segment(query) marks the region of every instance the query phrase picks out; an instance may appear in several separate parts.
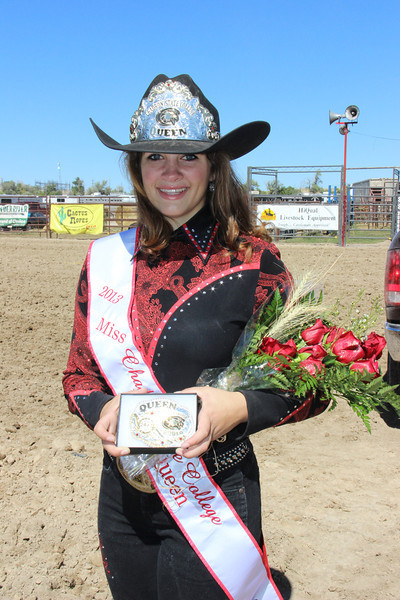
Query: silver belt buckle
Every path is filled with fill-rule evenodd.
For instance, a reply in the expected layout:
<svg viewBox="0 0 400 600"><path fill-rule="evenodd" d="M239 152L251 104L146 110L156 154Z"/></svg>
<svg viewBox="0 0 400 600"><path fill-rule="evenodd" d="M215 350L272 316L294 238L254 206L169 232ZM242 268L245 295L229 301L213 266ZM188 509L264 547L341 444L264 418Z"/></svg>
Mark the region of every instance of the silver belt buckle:
<svg viewBox="0 0 400 600"><path fill-rule="evenodd" d="M117 466L120 473L125 480L133 487L141 492L148 493L155 493L156 491L153 485L150 477L146 471L144 471L138 475L132 476L129 471L129 467L123 464L119 456L117 459Z"/></svg>

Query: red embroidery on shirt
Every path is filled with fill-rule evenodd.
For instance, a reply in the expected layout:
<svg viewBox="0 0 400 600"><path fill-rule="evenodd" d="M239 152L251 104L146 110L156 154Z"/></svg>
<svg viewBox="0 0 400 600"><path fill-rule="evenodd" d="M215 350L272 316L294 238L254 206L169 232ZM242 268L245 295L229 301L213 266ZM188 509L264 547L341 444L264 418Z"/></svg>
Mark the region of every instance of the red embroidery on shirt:
<svg viewBox="0 0 400 600"><path fill-rule="evenodd" d="M162 323L168 312L179 299L199 285L203 286L205 280L216 280L222 277L233 265L237 266L244 263L244 255L240 254L237 259L221 248L212 250L205 265L196 248L180 241L176 241L170 245L166 260L161 259L158 263L149 263L144 256L138 256L136 285L135 292L135 312L133 317L139 324L141 339L144 349L148 352L155 333ZM275 273L259 273L259 279L254 295L254 311L278 286L282 287L287 282L288 274L279 267ZM273 244L268 244L257 238L251 238L253 253L251 264L246 263L246 267L259 270L262 253L267 249L272 253L270 258L279 257L279 252Z"/></svg>

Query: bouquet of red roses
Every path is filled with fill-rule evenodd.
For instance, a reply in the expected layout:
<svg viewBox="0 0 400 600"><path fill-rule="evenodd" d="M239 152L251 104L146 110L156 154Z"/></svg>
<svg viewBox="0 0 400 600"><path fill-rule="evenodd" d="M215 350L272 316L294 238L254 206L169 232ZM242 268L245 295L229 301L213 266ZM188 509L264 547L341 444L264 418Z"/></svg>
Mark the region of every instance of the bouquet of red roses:
<svg viewBox="0 0 400 600"><path fill-rule="evenodd" d="M222 371L213 369L203 372L199 382L228 390L269 388L289 391L299 398L306 397L310 392L316 394L323 400L331 402L331 410L337 405L338 398L342 397L361 418L370 432L369 413L389 404L400 414L400 398L394 391L397 386L389 386L381 375L378 362L386 343L385 338L373 332L367 334L365 330L371 319L356 319L357 336L351 329L331 324L328 311L322 309L322 293L317 299L312 291L303 292L298 289L293 291L286 303L279 290L262 306L246 327L234 351L232 364Z"/></svg>

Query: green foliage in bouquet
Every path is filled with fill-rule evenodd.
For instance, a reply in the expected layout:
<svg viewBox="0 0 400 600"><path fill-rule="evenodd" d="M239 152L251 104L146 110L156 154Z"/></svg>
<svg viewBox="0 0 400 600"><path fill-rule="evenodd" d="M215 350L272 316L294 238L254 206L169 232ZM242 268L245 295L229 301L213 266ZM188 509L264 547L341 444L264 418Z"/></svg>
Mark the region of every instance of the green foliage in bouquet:
<svg viewBox="0 0 400 600"><path fill-rule="evenodd" d="M372 411L391 405L400 415L400 398L395 392L396 386L390 386L383 379L377 362L386 343L383 337L373 332L366 334L380 312L378 302L374 301L369 315L361 315L352 303L349 321L341 320L351 329L333 325L331 320L338 315L338 308L330 310L324 308L322 293L318 296L301 284L294 291L286 302L278 290L259 310L248 324L235 350L231 365L220 373L213 383L208 377L208 383L224 389L276 389L289 391L299 398L306 398L311 392L330 404L330 410L336 407L339 398L343 397L371 432L369 415Z"/></svg>

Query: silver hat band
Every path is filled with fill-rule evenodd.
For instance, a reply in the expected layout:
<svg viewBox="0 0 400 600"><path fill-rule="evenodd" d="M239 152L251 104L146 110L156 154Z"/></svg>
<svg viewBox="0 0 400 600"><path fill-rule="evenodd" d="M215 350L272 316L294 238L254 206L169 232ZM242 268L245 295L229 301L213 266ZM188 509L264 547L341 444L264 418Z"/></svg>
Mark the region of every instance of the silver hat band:
<svg viewBox="0 0 400 600"><path fill-rule="evenodd" d="M193 96L188 87L179 81L167 80L154 86L148 96L142 99L139 109L135 112L131 119L130 136L131 143L136 142L155 140L192 140L208 142L214 142L220 139L220 133L210 111L200 104L199 98Z"/></svg>

